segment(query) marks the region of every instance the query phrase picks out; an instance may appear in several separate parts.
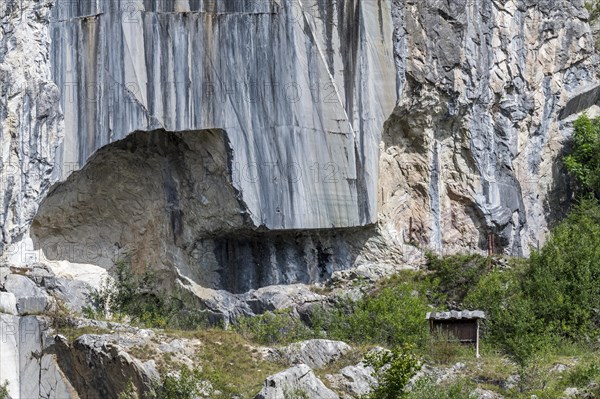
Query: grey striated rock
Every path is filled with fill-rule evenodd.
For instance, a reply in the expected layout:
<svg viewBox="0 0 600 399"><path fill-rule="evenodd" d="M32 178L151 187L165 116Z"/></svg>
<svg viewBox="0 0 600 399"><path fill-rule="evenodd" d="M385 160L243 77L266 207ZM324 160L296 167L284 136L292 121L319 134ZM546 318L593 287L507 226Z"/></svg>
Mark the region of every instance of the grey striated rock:
<svg viewBox="0 0 600 399"><path fill-rule="evenodd" d="M9 246L12 242L25 236L39 204L55 179L53 175L54 164L60 163L56 151L64 134L59 100L61 92L52 79L50 67L50 13L54 0L28 0L24 1L4 1L0 2L0 103L0 200L2 207L0 213L0 223L2 234L0 242L0 253L8 253L23 262L27 262L26 258L34 256L31 246L22 251L20 246Z"/></svg>
<svg viewBox="0 0 600 399"><path fill-rule="evenodd" d="M353 398L359 398L369 393L377 381L373 376L374 369L365 365L363 361L356 365L348 366L340 370L339 373L327 376L328 380L335 389L340 392L344 392L349 396Z"/></svg>
<svg viewBox="0 0 600 399"><path fill-rule="evenodd" d="M311 368L306 365L301 364L271 376L267 378L261 391L256 395L254 399L285 399L291 397L298 396L310 399L339 399L338 395L326 387L315 375Z"/></svg>
<svg viewBox="0 0 600 399"><path fill-rule="evenodd" d="M51 345L45 333L47 326L43 319L32 316L23 317L0 314L0 322L3 328L3 337L0 341L0 370L2 381L8 381L8 389L10 397L14 399L22 398L75 399L79 397L71 385L68 378L64 375L58 367L55 356L52 352Z"/></svg>
<svg viewBox="0 0 600 399"><path fill-rule="evenodd" d="M334 272L362 262L393 264L419 258L407 242L424 244L440 251L485 250L488 234L493 232L498 251L526 255L529 245L543 242L547 224L560 213L566 199L558 158L570 129L567 118L594 102L598 86L592 35L582 1L537 2L517 0L502 4L489 0L446 3L391 0L376 2L310 0L299 2L129 1L57 4L25 0L2 5L3 36L0 40L3 79L7 82L2 117L3 220L3 244L20 243L2 252L17 264L37 257L110 267L118 257L129 252L136 268L147 266L164 271L165 280L183 276L205 287L240 293L268 285L324 281ZM363 227L379 221L378 229Z"/></svg>
<svg viewBox="0 0 600 399"><path fill-rule="evenodd" d="M44 290L40 289L32 280L25 276L18 274L11 274L6 277L4 284L4 289L15 296L16 300L16 308L19 315L31 315L40 314L47 310L50 303L50 299Z"/></svg>
<svg viewBox="0 0 600 399"><path fill-rule="evenodd" d="M273 356L277 359L281 360L290 365L299 364L305 364L313 369L321 368L337 360L352 349L349 345L343 342L323 339L313 339L310 340L294 343L284 347L275 349Z"/></svg>
<svg viewBox="0 0 600 399"><path fill-rule="evenodd" d="M380 165L381 211L385 231L399 243L413 241L445 253L469 250L487 250L488 232L493 234L497 252L527 255L530 246L542 245L549 223L560 215L568 198L565 178L560 169L559 157L570 132L570 126L560 120L573 112L579 112L594 102L590 95L577 106L566 106L569 100L598 86L595 67L598 63L583 1L466 1L440 2L432 0L413 2L393 1L392 11L395 29L394 42L398 75L399 102L385 129Z"/></svg>
<svg viewBox="0 0 600 399"><path fill-rule="evenodd" d="M179 272L212 288L243 291L271 284L318 281L355 260L356 248L347 244L345 228L359 228L377 222L378 152L382 126L396 102L393 68L391 2L329 1L320 0L298 1L215 2L211 0L167 2L122 0L107 2L62 4L57 0L43 33L51 36L49 55L36 60L39 66L51 71L53 87L59 87L60 110L64 113L64 137L52 137L53 155L44 171L50 182L61 182L50 191L45 187L32 194L27 203L33 211L41 204L29 238L26 230L33 217L22 219L19 234L5 234L6 244L17 239L26 246L8 254L14 262L30 250L34 256L106 267L125 252L132 254L137 268L151 262ZM34 1L26 0L23 7L35 9ZM237 270L252 277L235 279ZM277 268L288 263L286 271Z"/></svg>
<svg viewBox="0 0 600 399"><path fill-rule="evenodd" d="M87 334L80 337L71 344L65 338L59 335L55 337L53 349L56 354L57 362L61 370L67 377L77 392L90 397L116 397L124 390L130 381L137 388L138 392L147 392L150 388L152 380L156 378L155 371L151 366L148 370L144 363L130 355L117 344L113 343L110 336L94 335Z"/></svg>

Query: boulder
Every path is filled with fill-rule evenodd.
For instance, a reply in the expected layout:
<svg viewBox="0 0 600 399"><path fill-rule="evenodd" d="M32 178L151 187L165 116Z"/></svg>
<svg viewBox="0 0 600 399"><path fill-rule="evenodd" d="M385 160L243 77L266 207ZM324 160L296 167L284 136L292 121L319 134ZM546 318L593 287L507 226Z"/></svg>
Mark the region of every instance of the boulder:
<svg viewBox="0 0 600 399"><path fill-rule="evenodd" d="M318 379L310 367L304 364L300 364L276 374L268 377L265 381L262 389L254 399L287 399L291 397L300 397L308 399L339 399L338 395L325 386L322 381Z"/></svg>
<svg viewBox="0 0 600 399"><path fill-rule="evenodd" d="M373 376L374 371L372 367L366 366L364 362L361 362L356 365L348 366L344 368L337 374L326 376L334 389L348 393L352 398L358 398L369 393L376 380Z"/></svg>
<svg viewBox="0 0 600 399"><path fill-rule="evenodd" d="M40 289L32 280L25 276L18 274L9 274L6 279L4 286L5 290L13 294L16 299L16 310L19 315L38 314L42 313L47 309L50 299L44 290Z"/></svg>
<svg viewBox="0 0 600 399"><path fill-rule="evenodd" d="M352 349L349 345L343 342L323 339L313 339L305 341L291 344L282 348L276 349L276 352L280 359L289 364L305 364L312 368L321 368L337 360Z"/></svg>
<svg viewBox="0 0 600 399"><path fill-rule="evenodd" d="M48 296L28 296L19 298L18 298L16 307L19 315L34 315L41 314L47 309L48 305Z"/></svg>

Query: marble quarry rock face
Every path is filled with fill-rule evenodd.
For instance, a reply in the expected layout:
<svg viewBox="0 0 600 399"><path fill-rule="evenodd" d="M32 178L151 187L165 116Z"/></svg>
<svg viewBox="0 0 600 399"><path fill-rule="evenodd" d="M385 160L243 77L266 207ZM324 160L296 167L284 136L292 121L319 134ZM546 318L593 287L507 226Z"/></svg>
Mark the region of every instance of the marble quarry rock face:
<svg viewBox="0 0 600 399"><path fill-rule="evenodd" d="M24 173L22 185L9 189L25 198L14 211L23 215L18 220L10 212L2 216L16 225L5 231L3 244L19 243L6 252L12 262L28 262L33 257L110 267L118 257L128 252L141 265L150 263L176 268L184 275L201 275L199 283L218 287L215 275L227 275L240 253L248 254L249 268L275 268L288 261L304 270L285 278L258 278L262 283L293 282L295 274L309 275L298 280L315 281L311 268L341 268L348 257L345 243L335 239L341 229L370 226L377 222L377 189L379 144L383 125L396 103L391 11L389 2L318 1L78 1L54 0L43 5L27 0L23 6L39 24L39 33L27 24L28 35L44 35L43 53L30 61L45 72L34 76L57 92L46 108L51 108L56 138L35 130L32 140L49 140L48 160L40 158L32 144L18 147L16 158L30 152L44 185L28 196L22 193L30 173ZM25 125L33 119L50 124L50 116L31 114L19 119ZM289 232L289 238L268 235L280 231ZM325 262L332 257L344 258L344 263ZM249 248L260 240L260 248ZM261 240L257 231L267 234Z"/></svg>
<svg viewBox="0 0 600 399"><path fill-rule="evenodd" d="M376 196L378 148L382 124L390 116L397 94L387 86L395 82L390 4L386 2L336 1L137 1L94 2L92 9L83 1L72 7L54 7L51 26L51 64L53 82L70 93L61 97L66 135L57 154L64 162L84 165L96 151L135 132L163 129L171 133L221 128L229 147L232 182L243 201L250 226L276 230L354 227L374 223L377 218Z"/></svg>
<svg viewBox="0 0 600 399"><path fill-rule="evenodd" d="M477 0L443 1L231 0L118 0L112 1L24 0L1 2L0 71L3 83L0 109L2 190L0 196L1 249L3 260L16 265L38 261L67 262L78 267L111 267L117 259L129 254L136 269L149 266L208 288L240 293L268 285L319 281L358 262L398 261L409 242L441 252L485 251L491 237L496 251L520 256L543 242L549 225L562 214L570 194L559 160L576 115L600 102L593 36L582 1Z"/></svg>

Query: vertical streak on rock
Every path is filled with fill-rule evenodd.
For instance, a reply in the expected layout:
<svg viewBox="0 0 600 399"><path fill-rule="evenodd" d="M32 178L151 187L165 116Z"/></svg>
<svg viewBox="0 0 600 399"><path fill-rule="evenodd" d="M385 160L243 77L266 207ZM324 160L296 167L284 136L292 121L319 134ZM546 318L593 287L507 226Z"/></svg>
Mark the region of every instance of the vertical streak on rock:
<svg viewBox="0 0 600 399"><path fill-rule="evenodd" d="M433 147L430 183L430 200L432 223L432 230L431 245L433 249L441 254L442 248L441 215L440 187L441 183L441 175L439 155L440 151L440 142L436 140Z"/></svg>

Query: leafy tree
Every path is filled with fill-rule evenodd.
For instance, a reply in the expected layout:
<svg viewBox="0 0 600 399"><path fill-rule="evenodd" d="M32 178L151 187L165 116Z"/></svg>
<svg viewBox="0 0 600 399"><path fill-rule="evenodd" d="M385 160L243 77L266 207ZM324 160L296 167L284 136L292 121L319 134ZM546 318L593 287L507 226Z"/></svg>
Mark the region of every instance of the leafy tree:
<svg viewBox="0 0 600 399"><path fill-rule="evenodd" d="M575 178L576 184L576 189L578 194L584 196L591 194L600 199L600 118L590 119L585 113L575 121L571 152L564 159L565 167L570 174Z"/></svg>
<svg viewBox="0 0 600 399"><path fill-rule="evenodd" d="M528 274L523 284L525 293L532 301L533 306L532 310L548 327L553 333L570 338L580 338L584 336L597 335L600 318L598 313L600 305L600 266L600 207L596 200L584 200L569 216L554 229L547 243L539 252L535 251L531 256Z"/></svg>

